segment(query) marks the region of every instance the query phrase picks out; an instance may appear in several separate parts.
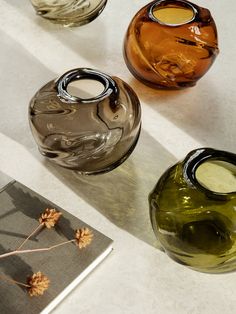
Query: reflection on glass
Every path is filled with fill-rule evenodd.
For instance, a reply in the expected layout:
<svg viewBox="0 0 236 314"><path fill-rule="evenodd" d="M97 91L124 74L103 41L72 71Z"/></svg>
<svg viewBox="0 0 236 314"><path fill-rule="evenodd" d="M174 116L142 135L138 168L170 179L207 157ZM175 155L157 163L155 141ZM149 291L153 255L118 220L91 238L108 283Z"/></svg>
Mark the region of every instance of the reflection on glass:
<svg viewBox="0 0 236 314"><path fill-rule="evenodd" d="M197 168L196 173L196 177L200 184L206 188L214 192L223 193L229 193L236 192L236 166L226 162L222 161L208 161L203 163Z"/></svg>
<svg viewBox="0 0 236 314"><path fill-rule="evenodd" d="M32 3L38 15L39 15L55 23L63 24L65 26L78 26L89 23L99 15L105 7L107 0L31 0Z"/></svg>
<svg viewBox="0 0 236 314"><path fill-rule="evenodd" d="M236 155L228 152L220 151L208 148L204 148L190 152L185 159L168 169L159 180L149 197L151 219L154 231L161 244L170 257L182 264L203 272L224 272L236 269Z"/></svg>
<svg viewBox="0 0 236 314"><path fill-rule="evenodd" d="M150 3L140 10L133 18L128 28L124 44L124 57L127 65L132 74L143 83L155 88L177 89L194 86L199 79L206 73L213 63L218 53L218 46L216 26L209 10L197 6L185 0L159 0Z"/></svg>
<svg viewBox="0 0 236 314"><path fill-rule="evenodd" d="M116 77L111 77L96 70L84 68L80 68L67 72L57 80L50 81L37 92L31 101L30 106L29 115L32 132L42 154L57 164L67 168L72 169L84 174L94 174L109 171L121 164L132 152L137 142L139 136L141 123L141 112L139 100L130 86L120 79ZM83 92L76 87L71 83L81 80L86 83L90 80L100 83L103 87L98 95L90 97L91 90L87 87ZM73 95L68 92L73 90Z"/></svg>

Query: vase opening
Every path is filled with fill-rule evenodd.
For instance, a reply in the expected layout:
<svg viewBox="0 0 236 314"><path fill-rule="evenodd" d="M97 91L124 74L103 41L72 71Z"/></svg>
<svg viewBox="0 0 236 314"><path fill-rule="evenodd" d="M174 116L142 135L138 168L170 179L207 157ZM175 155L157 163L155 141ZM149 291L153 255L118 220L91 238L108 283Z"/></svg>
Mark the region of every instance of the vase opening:
<svg viewBox="0 0 236 314"><path fill-rule="evenodd" d="M73 81L68 84L67 88L67 92L72 96L79 97L77 98L84 99L88 99L96 97L99 97L104 91L105 87L101 82L94 79L85 79L81 78Z"/></svg>
<svg viewBox="0 0 236 314"><path fill-rule="evenodd" d="M206 189L210 190L211 192L223 194L234 193L236 192L236 165L225 161L219 160L213 160L209 159L198 166L195 172L195 176L198 183Z"/></svg>
<svg viewBox="0 0 236 314"><path fill-rule="evenodd" d="M112 95L115 96L117 92L117 86L114 80L109 76L99 71L88 68L79 68L69 71L59 78L56 83L58 94L58 96L68 101L84 103L88 103L100 101Z"/></svg>
<svg viewBox="0 0 236 314"><path fill-rule="evenodd" d="M182 0L159 0L152 5L150 9L150 15L151 19L161 24L169 26L177 26L184 25L193 21L194 20L197 13L197 9L191 4L186 1Z"/></svg>

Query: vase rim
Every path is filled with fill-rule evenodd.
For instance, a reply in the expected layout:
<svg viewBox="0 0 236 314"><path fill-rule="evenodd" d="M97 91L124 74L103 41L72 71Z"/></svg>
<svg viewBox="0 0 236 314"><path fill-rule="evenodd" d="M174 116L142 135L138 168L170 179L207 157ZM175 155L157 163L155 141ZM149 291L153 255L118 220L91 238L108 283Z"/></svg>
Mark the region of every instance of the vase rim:
<svg viewBox="0 0 236 314"><path fill-rule="evenodd" d="M211 148L201 148L194 150L189 153L184 160L183 165L183 174L187 182L203 191L203 192L211 197L222 199L226 199L229 196L236 196L236 191L228 192L217 192L209 189L201 184L197 178L196 173L198 167L207 161L219 161L228 163L236 166L236 154L229 152L215 149Z"/></svg>
<svg viewBox="0 0 236 314"><path fill-rule="evenodd" d="M150 7L148 13L149 16L153 21L158 23L164 26L175 27L185 25L194 21L195 20L198 13L198 6L188 1L184 0L156 0L158 1L154 1ZM159 7L165 7L165 5L178 4L178 3L183 7L190 9L192 12L192 17L189 19L181 23L166 23L162 21L156 17L155 16L153 12L154 12L155 8Z"/></svg>
<svg viewBox="0 0 236 314"><path fill-rule="evenodd" d="M77 68L67 72L57 79L55 83L57 88L58 96L66 101L75 103L80 103L85 104L98 102L108 97L112 94L118 94L118 88L116 83L111 76L97 70L89 68ZM68 85L74 81L82 80L85 79L92 80L100 82L104 86L104 90L98 95L94 97L88 98L84 98L73 95L70 94L67 90Z"/></svg>

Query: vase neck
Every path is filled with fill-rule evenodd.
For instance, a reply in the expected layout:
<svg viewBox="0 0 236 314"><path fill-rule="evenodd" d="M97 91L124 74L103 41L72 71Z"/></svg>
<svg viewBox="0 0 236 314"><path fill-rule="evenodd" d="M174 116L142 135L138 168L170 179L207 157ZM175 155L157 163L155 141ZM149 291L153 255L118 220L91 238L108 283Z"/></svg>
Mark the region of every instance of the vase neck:
<svg viewBox="0 0 236 314"><path fill-rule="evenodd" d="M191 2L184 0L157 0L150 6L149 11L149 16L153 21L157 22L162 25L173 27L175 27L188 24L198 19L199 15L199 7Z"/></svg>
<svg viewBox="0 0 236 314"><path fill-rule="evenodd" d="M193 151L188 154L185 159L183 163L183 175L185 179L188 183L202 191L210 197L224 200L230 198L236 198L236 155L232 153L224 151L212 149L213 148L202 148Z"/></svg>
<svg viewBox="0 0 236 314"><path fill-rule="evenodd" d="M95 103L99 102L108 97L110 100L114 100L118 98L118 94L119 92L118 87L115 81L109 76L99 71L88 68L77 68L66 73L58 79L56 81L56 85L58 96L62 99L67 102L87 104ZM98 95L94 97L90 98L84 98L70 94L67 89L69 84L75 81L84 79L92 80L100 82L104 86L104 90Z"/></svg>

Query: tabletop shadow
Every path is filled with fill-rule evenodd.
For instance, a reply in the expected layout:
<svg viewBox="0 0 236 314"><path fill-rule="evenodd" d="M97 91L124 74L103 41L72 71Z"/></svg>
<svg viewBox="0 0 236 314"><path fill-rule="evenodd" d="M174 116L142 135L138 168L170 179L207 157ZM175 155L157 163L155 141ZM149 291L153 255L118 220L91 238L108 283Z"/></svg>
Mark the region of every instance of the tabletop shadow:
<svg viewBox="0 0 236 314"><path fill-rule="evenodd" d="M26 283L26 281L27 277L31 275L33 272L32 267L27 263L19 256L18 255L14 255L14 256L7 257L0 260L0 269L4 276L8 277L10 279L24 283ZM1 243L0 246L0 253L7 253L7 251Z"/></svg>
<svg viewBox="0 0 236 314"><path fill-rule="evenodd" d="M107 34L106 36L107 30L102 20L97 19L88 24L75 28L66 28L62 26L53 24L45 19L39 18L35 22L45 31L53 34L53 37L60 41L64 45L76 53L85 60L92 64L96 64L96 67L103 68L110 56L108 51ZM80 67L86 66L86 64L81 64Z"/></svg>
<svg viewBox="0 0 236 314"><path fill-rule="evenodd" d="M220 104L220 99L224 99L224 96L214 81L205 78L197 83L197 86L181 90L156 90L145 85L133 78L129 82L136 92L140 99L140 101L145 103L160 115L175 125L177 128L182 130L191 137L204 146L207 146L234 151L234 141L233 137L234 129L233 111L225 107ZM225 123L230 121L233 123Z"/></svg>
<svg viewBox="0 0 236 314"><path fill-rule="evenodd" d="M142 131L138 145L130 158L119 167L109 173L93 176L85 176L79 175L75 172L61 168L45 160L45 166L56 176L68 186L77 194L117 226L127 231L136 237L148 243L153 246L157 247L158 245L152 230L149 214L148 196L160 176L176 159L170 154L156 141L146 132Z"/></svg>
<svg viewBox="0 0 236 314"><path fill-rule="evenodd" d="M10 196L12 204L14 205L14 209L10 210L7 214L10 215L15 213L19 211L28 217L37 221L38 221L41 214L47 208L55 208L60 211L60 209L53 203L25 186L18 182L10 186L5 192ZM72 239L74 236L74 230L71 226L71 224L69 220L63 216L61 216L59 222L57 226L55 226L55 230L59 235L63 235L67 239ZM32 238L31 236L31 241L36 241L38 234L37 232ZM27 234L25 237L29 236ZM7 215L5 214L4 217Z"/></svg>

